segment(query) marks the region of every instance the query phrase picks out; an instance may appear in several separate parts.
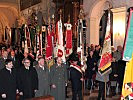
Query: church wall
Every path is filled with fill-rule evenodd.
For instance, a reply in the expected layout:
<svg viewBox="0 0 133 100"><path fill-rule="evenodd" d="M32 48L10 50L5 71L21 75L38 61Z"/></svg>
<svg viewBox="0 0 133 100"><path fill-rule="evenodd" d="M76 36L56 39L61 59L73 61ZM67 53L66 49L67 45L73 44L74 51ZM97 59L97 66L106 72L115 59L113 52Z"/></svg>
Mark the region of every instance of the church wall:
<svg viewBox="0 0 133 100"><path fill-rule="evenodd" d="M127 10L128 8L133 6L133 1L131 0L84 0L84 1L83 5L86 16L86 19L88 23L86 24L88 25L87 30L87 43L92 44L90 43L97 44L99 43L99 26L100 20L104 12L104 10L108 9L109 7L109 6L113 9L123 7L125 7ZM121 45L124 43L122 42L121 44L120 40L114 40L113 39L114 43L117 41L117 43L115 45L116 48L116 45ZM125 20L127 19L125 15ZM122 38L122 40L124 36L123 34ZM124 19L123 17L120 19ZM126 22L125 25L126 27Z"/></svg>

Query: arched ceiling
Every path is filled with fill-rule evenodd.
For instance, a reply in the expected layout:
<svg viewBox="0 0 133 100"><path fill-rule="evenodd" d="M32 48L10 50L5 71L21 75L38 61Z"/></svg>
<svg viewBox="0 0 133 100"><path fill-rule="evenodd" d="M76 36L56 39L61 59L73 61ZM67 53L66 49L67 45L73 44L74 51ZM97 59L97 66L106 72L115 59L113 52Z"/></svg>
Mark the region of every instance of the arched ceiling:
<svg viewBox="0 0 133 100"><path fill-rule="evenodd" d="M17 3L9 3L5 2L7 3L2 2L2 4L0 1L0 22L4 25L2 26L7 26L12 27L15 22L15 21L18 16L18 11L17 8L18 10Z"/></svg>

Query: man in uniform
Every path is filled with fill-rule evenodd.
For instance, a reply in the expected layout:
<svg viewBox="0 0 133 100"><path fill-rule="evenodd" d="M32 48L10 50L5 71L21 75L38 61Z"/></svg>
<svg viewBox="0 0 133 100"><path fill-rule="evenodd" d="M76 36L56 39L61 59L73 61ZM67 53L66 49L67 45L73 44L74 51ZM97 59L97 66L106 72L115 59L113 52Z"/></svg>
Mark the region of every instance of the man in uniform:
<svg viewBox="0 0 133 100"><path fill-rule="evenodd" d="M42 57L38 59L38 65L35 66L36 72L37 70L38 78L38 89L36 93L35 94L36 97L45 96L49 95L50 93L50 83L49 70L46 64L45 63L44 58Z"/></svg>
<svg viewBox="0 0 133 100"><path fill-rule="evenodd" d="M83 75L81 68L78 64L79 60L78 55L75 54L72 58L71 61L72 59L70 67L70 78L72 86L72 100L77 100L77 96L78 98L78 100L83 100L82 95L82 83L83 79L82 75Z"/></svg>
<svg viewBox="0 0 133 100"><path fill-rule="evenodd" d="M51 84L51 95L54 96L55 100L65 100L65 85L67 81L67 66L66 65L62 63L62 58L58 56L57 61L57 63L53 65L50 69Z"/></svg>

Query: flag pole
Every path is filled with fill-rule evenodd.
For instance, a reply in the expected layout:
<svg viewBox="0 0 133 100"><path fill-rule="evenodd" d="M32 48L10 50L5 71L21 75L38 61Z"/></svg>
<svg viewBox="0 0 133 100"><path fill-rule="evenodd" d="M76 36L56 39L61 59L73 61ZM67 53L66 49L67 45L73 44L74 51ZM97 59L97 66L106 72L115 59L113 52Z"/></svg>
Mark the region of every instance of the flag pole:
<svg viewBox="0 0 133 100"><path fill-rule="evenodd" d="M83 29L83 10L81 6L79 16L79 23L81 23L81 27L79 32L80 36L79 34L80 38L79 36L80 44L81 45L79 45L81 49L80 51L81 53L80 57L81 61L81 69L83 65L84 67L83 54L84 53L83 50L84 50L83 47L83 34L81 33ZM82 85L82 96L83 100L84 100L84 73L82 69L82 80L83 78Z"/></svg>
<svg viewBox="0 0 133 100"><path fill-rule="evenodd" d="M105 82L105 90L104 95L105 93L105 100L106 98L106 91L107 89L106 88L107 82Z"/></svg>

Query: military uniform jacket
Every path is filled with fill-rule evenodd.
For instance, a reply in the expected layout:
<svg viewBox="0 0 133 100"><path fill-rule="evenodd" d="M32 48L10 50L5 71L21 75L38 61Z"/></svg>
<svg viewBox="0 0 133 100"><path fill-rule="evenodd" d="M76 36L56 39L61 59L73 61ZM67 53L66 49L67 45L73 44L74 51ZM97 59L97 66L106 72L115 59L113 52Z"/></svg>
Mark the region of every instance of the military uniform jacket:
<svg viewBox="0 0 133 100"><path fill-rule="evenodd" d="M37 72L38 76L38 89L36 93L35 94L36 97L50 95L50 81L49 70L47 66L45 65L43 70L41 67L40 68L38 64L35 68Z"/></svg>
<svg viewBox="0 0 133 100"><path fill-rule="evenodd" d="M67 80L67 66L65 64L61 64L61 66L59 66L56 64L55 64L51 67L50 72L50 78L51 86L53 84L57 87L55 88L51 88L51 95L55 97L55 100L65 100L65 84Z"/></svg>
<svg viewBox="0 0 133 100"><path fill-rule="evenodd" d="M3 100L16 100L16 73L15 69L12 69L11 74L10 71L5 68L3 68L2 70L1 68L0 75L0 100L2 100L1 96L2 94L6 94L7 98Z"/></svg>
<svg viewBox="0 0 133 100"><path fill-rule="evenodd" d="M82 72L81 71L76 69L75 67L71 67L71 64L70 67L70 78L72 85L72 91L81 91L82 89L82 81L80 80L82 77Z"/></svg>

